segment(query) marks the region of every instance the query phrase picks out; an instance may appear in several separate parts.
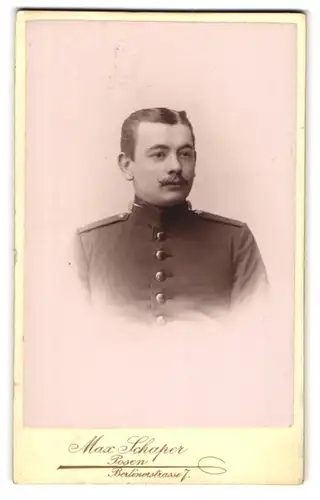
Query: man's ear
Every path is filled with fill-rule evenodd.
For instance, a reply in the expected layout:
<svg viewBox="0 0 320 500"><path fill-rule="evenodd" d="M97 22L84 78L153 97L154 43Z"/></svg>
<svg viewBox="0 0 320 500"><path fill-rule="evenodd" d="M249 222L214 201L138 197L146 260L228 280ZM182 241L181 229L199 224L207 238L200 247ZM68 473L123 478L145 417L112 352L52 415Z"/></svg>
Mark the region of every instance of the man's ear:
<svg viewBox="0 0 320 500"><path fill-rule="evenodd" d="M128 181L132 181L134 177L132 171L131 166L132 168L132 161L125 153L121 152L118 157L118 165L123 174Z"/></svg>

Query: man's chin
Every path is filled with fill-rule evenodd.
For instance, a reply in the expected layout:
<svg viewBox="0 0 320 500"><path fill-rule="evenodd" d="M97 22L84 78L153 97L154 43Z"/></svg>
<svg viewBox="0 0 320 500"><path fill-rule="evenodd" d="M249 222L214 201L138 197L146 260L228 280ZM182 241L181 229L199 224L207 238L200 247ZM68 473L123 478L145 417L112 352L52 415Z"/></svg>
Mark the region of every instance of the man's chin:
<svg viewBox="0 0 320 500"><path fill-rule="evenodd" d="M166 190L158 201L159 206L171 206L176 204L181 203L185 200L188 195L184 190L180 188L181 189L172 189Z"/></svg>
<svg viewBox="0 0 320 500"><path fill-rule="evenodd" d="M162 189L153 195L153 196L149 194L136 192L136 196L143 201L152 205L161 207L172 206L184 202L188 196L190 191L190 186L176 187L175 185L175 189L167 186L160 188Z"/></svg>

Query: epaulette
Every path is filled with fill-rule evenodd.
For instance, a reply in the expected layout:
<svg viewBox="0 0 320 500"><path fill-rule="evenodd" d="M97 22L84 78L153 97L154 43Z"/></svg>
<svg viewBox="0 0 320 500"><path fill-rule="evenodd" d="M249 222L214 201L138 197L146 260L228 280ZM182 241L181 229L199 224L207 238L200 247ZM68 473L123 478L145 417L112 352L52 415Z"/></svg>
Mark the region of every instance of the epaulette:
<svg viewBox="0 0 320 500"><path fill-rule="evenodd" d="M97 228L113 224L117 222L123 221L127 220L130 214L128 213L121 213L106 218L96 222L87 225L78 229L78 233L81 234Z"/></svg>
<svg viewBox="0 0 320 500"><path fill-rule="evenodd" d="M215 222L231 225L238 227L244 227L245 225L246 224L240 221L228 218L215 214L214 214L200 210L194 210L193 212L203 218L207 220L211 220Z"/></svg>

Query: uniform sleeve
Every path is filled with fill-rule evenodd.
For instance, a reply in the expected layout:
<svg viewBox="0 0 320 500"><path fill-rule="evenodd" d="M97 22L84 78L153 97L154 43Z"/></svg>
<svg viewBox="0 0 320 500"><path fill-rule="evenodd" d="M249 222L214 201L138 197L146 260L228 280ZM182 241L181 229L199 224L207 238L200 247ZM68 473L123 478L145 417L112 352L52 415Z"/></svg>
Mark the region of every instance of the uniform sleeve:
<svg viewBox="0 0 320 500"><path fill-rule="evenodd" d="M232 293L232 301L234 302L241 301L246 298L251 296L259 289L265 291L268 286L268 282L266 270L258 247L254 237L247 225L244 225L240 230L237 236L235 236L233 243L233 259L234 275Z"/></svg>
<svg viewBox="0 0 320 500"><path fill-rule="evenodd" d="M81 234L77 231L74 238L74 248L75 262L77 270L78 278L79 276L80 281L89 294L90 293L89 274L89 267L88 258L86 254Z"/></svg>

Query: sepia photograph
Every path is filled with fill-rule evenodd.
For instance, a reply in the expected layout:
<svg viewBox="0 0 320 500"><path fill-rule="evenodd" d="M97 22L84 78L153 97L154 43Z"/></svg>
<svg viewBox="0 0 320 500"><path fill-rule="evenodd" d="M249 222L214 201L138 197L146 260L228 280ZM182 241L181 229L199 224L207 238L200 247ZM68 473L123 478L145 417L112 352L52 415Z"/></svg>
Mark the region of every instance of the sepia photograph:
<svg viewBox="0 0 320 500"><path fill-rule="evenodd" d="M19 12L17 19L16 121L16 243L16 316L16 377L19 395L16 412L20 427L33 431L85 430L85 437L71 438L66 450L73 459L83 452L109 453L109 434L120 431L122 448L129 453L156 453L157 429L170 431L174 454L184 453L182 430L203 433L206 429L232 431L256 429L295 432L294 450L300 449L301 428L300 367L302 352L303 265L304 91L304 14L111 13L76 11ZM223 475L228 470L223 456L215 455L220 462L209 465ZM201 475L200 483L212 480L211 471ZM130 477L114 474L106 482ZM298 469L301 456L293 453Z"/></svg>
<svg viewBox="0 0 320 500"><path fill-rule="evenodd" d="M267 282L265 269L257 245L251 232L245 223L199 210L192 210L192 205L187 199L192 187L196 173L196 141L193 129L185 111L178 111L166 108L149 108L133 112L122 125L118 165L126 180L133 183L134 197L131 210L91 224L79 230L81 263L80 273L90 291L99 290L111 300L120 301L124 310L125 305L134 306L147 317L149 310L159 325L182 314L183 310L212 312L229 307L255 292L259 284Z"/></svg>

